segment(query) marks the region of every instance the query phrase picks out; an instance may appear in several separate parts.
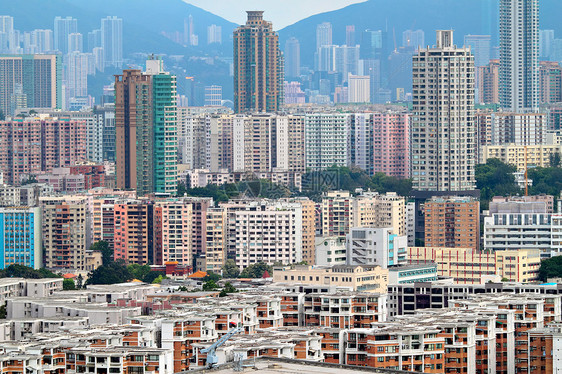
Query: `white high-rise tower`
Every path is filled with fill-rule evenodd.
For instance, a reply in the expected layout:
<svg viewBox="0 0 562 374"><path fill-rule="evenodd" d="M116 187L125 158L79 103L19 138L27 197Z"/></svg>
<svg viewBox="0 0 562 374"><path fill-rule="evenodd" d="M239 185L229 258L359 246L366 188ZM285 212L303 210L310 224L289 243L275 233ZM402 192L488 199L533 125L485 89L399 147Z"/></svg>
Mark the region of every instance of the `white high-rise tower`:
<svg viewBox="0 0 562 374"><path fill-rule="evenodd" d="M411 169L414 189L420 191L469 191L475 189L474 173L476 150L476 135L474 119L474 59L469 47L457 48L453 43L453 30L437 30L436 47L420 49L413 57L413 110L411 134Z"/></svg>
<svg viewBox="0 0 562 374"><path fill-rule="evenodd" d="M500 105L506 110L516 112L534 111L538 108L539 100L539 0L500 0L500 58L499 79Z"/></svg>
<svg viewBox="0 0 562 374"><path fill-rule="evenodd" d="M120 68L123 63L123 20L114 16L112 17L107 17L101 20L101 44L104 54L105 66L112 66Z"/></svg>

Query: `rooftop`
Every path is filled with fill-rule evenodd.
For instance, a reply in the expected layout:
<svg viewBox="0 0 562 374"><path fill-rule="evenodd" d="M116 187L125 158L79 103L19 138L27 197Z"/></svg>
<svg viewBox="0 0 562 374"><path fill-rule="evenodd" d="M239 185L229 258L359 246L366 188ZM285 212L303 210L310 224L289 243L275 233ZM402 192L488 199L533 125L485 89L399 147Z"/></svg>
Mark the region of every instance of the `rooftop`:
<svg viewBox="0 0 562 374"><path fill-rule="evenodd" d="M359 372L378 373L416 373L418 372L408 371L381 369L366 367L322 363L299 360L276 358L260 358L251 362L251 367L245 367L241 372L256 372L260 374L269 374L282 373L286 374L293 373L311 373L334 374L355 374ZM207 369L197 370L212 373L218 373L223 374L240 372L235 369L233 364L222 365L211 370ZM245 361L243 366L247 365ZM247 364L250 366L250 361Z"/></svg>

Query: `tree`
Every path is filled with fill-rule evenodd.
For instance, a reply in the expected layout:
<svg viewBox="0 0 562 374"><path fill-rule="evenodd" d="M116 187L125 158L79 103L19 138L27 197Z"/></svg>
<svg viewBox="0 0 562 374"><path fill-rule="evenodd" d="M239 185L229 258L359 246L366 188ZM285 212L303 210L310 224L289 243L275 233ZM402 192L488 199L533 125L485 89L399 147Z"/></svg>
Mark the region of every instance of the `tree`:
<svg viewBox="0 0 562 374"><path fill-rule="evenodd" d="M7 301L5 301L0 307L0 319L6 319L7 317Z"/></svg>
<svg viewBox="0 0 562 374"><path fill-rule="evenodd" d="M23 265L17 264L13 264L0 271L0 278L24 278L31 279L54 278L60 278L60 276L44 268L35 270L35 269Z"/></svg>
<svg viewBox="0 0 562 374"><path fill-rule="evenodd" d="M258 262L258 263L253 264L244 269L240 275L241 278L262 278L264 274L266 271L270 274L272 274L273 270L272 266L262 262Z"/></svg>
<svg viewBox="0 0 562 374"><path fill-rule="evenodd" d="M166 278L167 278L167 277L161 274L159 274L155 279L148 283L157 284L161 284L162 280Z"/></svg>
<svg viewBox="0 0 562 374"><path fill-rule="evenodd" d="M70 290L76 290L76 288L75 283L73 279L69 278L70 279L64 279L63 284L63 290L67 291Z"/></svg>
<svg viewBox="0 0 562 374"><path fill-rule="evenodd" d="M224 286L219 295L219 297L224 297L231 293L235 293L238 292L237 290L231 283L227 282Z"/></svg>
<svg viewBox="0 0 562 374"><path fill-rule="evenodd" d="M221 278L221 276L211 271L208 271L206 276L202 279L205 282L211 281L218 282Z"/></svg>
<svg viewBox="0 0 562 374"><path fill-rule="evenodd" d="M151 271L150 265L130 264L126 267L129 273L133 279L137 279L143 281L148 275ZM157 273L151 280L151 281L155 279L160 273Z"/></svg>
<svg viewBox="0 0 562 374"><path fill-rule="evenodd" d="M95 243L89 249L93 251L97 251L101 252L102 256L102 263L103 265L107 265L111 262L113 261L113 251L110 247L108 242L103 240Z"/></svg>
<svg viewBox="0 0 562 374"><path fill-rule="evenodd" d="M77 278L76 284L76 288L79 289L81 289L82 288L84 283L83 278L83 277L80 273Z"/></svg>
<svg viewBox="0 0 562 374"><path fill-rule="evenodd" d="M561 158L559 153L556 152L550 155L550 166L555 168L559 168L561 164Z"/></svg>
<svg viewBox="0 0 562 374"><path fill-rule="evenodd" d="M203 291L211 291L216 289L219 288L216 282L212 280L208 280L208 281L204 283L202 287Z"/></svg>
<svg viewBox="0 0 562 374"><path fill-rule="evenodd" d="M515 181L515 176L512 174L517 171L515 166L506 164L498 159L489 159L486 164L482 164L476 165L475 172L476 185L480 192L481 209L488 209L489 201L495 196L508 196L520 194L521 190Z"/></svg>
<svg viewBox="0 0 562 374"><path fill-rule="evenodd" d="M142 278L142 281L146 283L161 283L162 279L166 279L166 277L165 273L158 271L151 271Z"/></svg>
<svg viewBox="0 0 562 374"><path fill-rule="evenodd" d="M187 190L185 182L181 181L179 181L177 187L177 195L178 197L182 197L186 194Z"/></svg>
<svg viewBox="0 0 562 374"><path fill-rule="evenodd" d="M559 196L562 189L562 168L555 167L544 168L540 167L528 169L528 178L532 180L533 184L529 190L530 194L536 195L541 194L547 194L555 196Z"/></svg>
<svg viewBox="0 0 562 374"><path fill-rule="evenodd" d="M31 175L30 175L27 180L22 181L21 186L34 183L37 183L37 180L35 176Z"/></svg>
<svg viewBox="0 0 562 374"><path fill-rule="evenodd" d="M547 281L548 278L557 278L562 277L562 256L555 256L550 258L542 260L540 266L538 276L540 281Z"/></svg>
<svg viewBox="0 0 562 374"><path fill-rule="evenodd" d="M222 274L224 278L236 278L240 275L240 271L234 260L230 259L227 259L222 269Z"/></svg>
<svg viewBox="0 0 562 374"><path fill-rule="evenodd" d="M125 267L125 262L121 259L117 260L119 261L112 262L107 265L103 265L89 273L88 279L86 283L87 285L92 284L114 284L127 282L133 279L126 266Z"/></svg>

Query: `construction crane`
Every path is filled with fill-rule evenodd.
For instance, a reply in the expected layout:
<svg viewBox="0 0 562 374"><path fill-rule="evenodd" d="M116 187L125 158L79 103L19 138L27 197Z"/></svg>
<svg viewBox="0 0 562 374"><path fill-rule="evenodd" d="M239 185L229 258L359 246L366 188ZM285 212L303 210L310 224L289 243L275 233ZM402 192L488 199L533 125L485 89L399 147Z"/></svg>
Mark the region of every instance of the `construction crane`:
<svg viewBox="0 0 562 374"><path fill-rule="evenodd" d="M243 327L231 322L230 325L231 329L224 335L210 346L201 350L201 353L207 353L206 362L207 368L211 368L218 363L218 358L216 354L216 349L221 346L229 339L234 335L238 333L243 331Z"/></svg>

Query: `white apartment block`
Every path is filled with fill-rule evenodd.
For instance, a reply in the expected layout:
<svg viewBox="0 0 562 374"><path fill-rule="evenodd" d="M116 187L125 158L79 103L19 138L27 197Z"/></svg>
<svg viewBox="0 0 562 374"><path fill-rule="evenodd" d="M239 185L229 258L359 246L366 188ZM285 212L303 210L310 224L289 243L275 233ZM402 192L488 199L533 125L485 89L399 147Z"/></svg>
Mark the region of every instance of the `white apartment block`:
<svg viewBox="0 0 562 374"><path fill-rule="evenodd" d="M351 227L361 227L380 228L391 227L394 233L401 236L406 235L406 209L405 198L400 196L393 192L389 192L385 194L381 194L374 192L362 192L361 194L353 198L352 204Z"/></svg>
<svg viewBox="0 0 562 374"><path fill-rule="evenodd" d="M402 264L406 262L407 252L407 237L394 234L392 228L352 228L346 238L347 265L377 265L385 269L391 266Z"/></svg>
<svg viewBox="0 0 562 374"><path fill-rule="evenodd" d="M415 231L416 215L415 202L408 202L406 205L406 233L408 240L408 246L411 247L415 246Z"/></svg>
<svg viewBox="0 0 562 374"><path fill-rule="evenodd" d="M546 114L540 113L525 113L500 112L488 114L491 116L491 135L492 145L505 145L510 144L521 146L540 145L546 142L547 129L548 123Z"/></svg>
<svg viewBox="0 0 562 374"><path fill-rule="evenodd" d="M346 243L344 237L316 237L315 250L315 265L321 266L344 265L346 264Z"/></svg>
<svg viewBox="0 0 562 374"><path fill-rule="evenodd" d="M421 49L413 58L413 111L411 129L411 173L413 180L413 189L421 191L462 191L475 189L474 168L476 160L476 129L474 119L474 89L475 85L474 70L474 58L469 48L457 48L453 43L453 30L437 30L436 47Z"/></svg>
<svg viewBox="0 0 562 374"><path fill-rule="evenodd" d="M373 164L374 160L373 149L373 143L374 139L373 130L373 117L371 113L355 113L351 116L350 133L350 163L364 170L369 174L373 174Z"/></svg>
<svg viewBox="0 0 562 374"><path fill-rule="evenodd" d="M349 103L370 103L370 77L368 76L352 75L351 72L348 76L348 87Z"/></svg>
<svg viewBox="0 0 562 374"><path fill-rule="evenodd" d="M541 249L541 257L548 257L562 252L562 215L558 214L540 213L496 213L484 218L484 250L500 250Z"/></svg>
<svg viewBox="0 0 562 374"><path fill-rule="evenodd" d="M499 5L500 55L499 84L500 106L506 110L517 112L533 111L538 108L539 96L539 0L500 0Z"/></svg>
<svg viewBox="0 0 562 374"><path fill-rule="evenodd" d="M234 257L237 265L242 269L257 262L290 264L302 261L302 249L303 209L301 204L278 201L273 202L263 200L224 204L227 214L226 222L227 248L228 253Z"/></svg>
<svg viewBox="0 0 562 374"><path fill-rule="evenodd" d="M316 113L314 114L307 114L305 118L305 150L306 168L315 171L322 170L334 166L347 166L349 163L349 139L350 115L342 113Z"/></svg>

